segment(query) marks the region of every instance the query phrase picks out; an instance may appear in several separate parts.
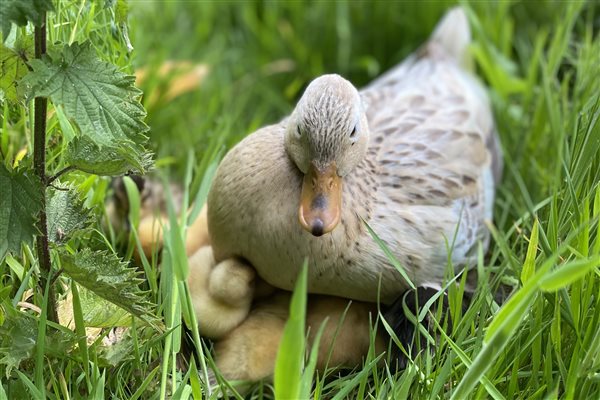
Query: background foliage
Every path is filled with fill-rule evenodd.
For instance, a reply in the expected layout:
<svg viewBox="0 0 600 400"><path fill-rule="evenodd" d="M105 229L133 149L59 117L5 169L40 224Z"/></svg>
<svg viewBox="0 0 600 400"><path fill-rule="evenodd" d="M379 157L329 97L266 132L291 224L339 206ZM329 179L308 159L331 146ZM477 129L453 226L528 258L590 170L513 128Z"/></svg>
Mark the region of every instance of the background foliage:
<svg viewBox="0 0 600 400"><path fill-rule="evenodd" d="M315 377L312 395L317 398L447 398L598 398L600 391L600 289L598 220L600 213L600 69L599 10L596 2L467 2L474 38L472 49L476 73L488 84L506 158L504 179L498 194L491 251L479 258L480 286L470 308L462 314L460 289L448 291L452 317L459 322L428 345L437 351L421 351L406 370L395 373L375 367L370 356L363 368L345 375L332 372ZM132 2L127 9L124 1L66 1L55 2L55 12L49 14L49 43L69 44L64 59L87 39L102 62L118 65L120 73L136 73L148 114L146 122L158 169L187 184L186 198L202 202L210 176L222 152L248 133L289 113L308 81L325 72L340 72L360 87L401 60L423 42L451 2ZM181 320L193 326L193 318L186 309L190 297L183 284L186 261L177 256L186 222L171 227L160 269L155 259L141 261L149 300L156 305L163 328L124 317L132 328L115 347L107 345L111 330L105 328L92 344L82 339L96 304L64 275L56 281L60 299L73 296L75 331L47 322L34 307L44 308L45 298L37 288L36 258L27 245L5 257L0 269L2 391L10 397L33 396L43 387L50 398L150 398L200 395L201 363L212 363L205 348L197 347L198 358L187 372L178 368L175 357L182 351ZM66 117L67 103L50 113L48 123L49 166L55 173L73 162L86 172L71 171L62 182L73 187L96 221L105 216L104 198L110 193L109 179L88 173L120 173L136 166L149 166L146 152L115 167L100 157L85 157L93 143L86 142L78 122ZM19 87L10 84L28 72L15 60L15 53L33 58L27 27L20 27L12 52L2 51L2 162L9 168L31 166L32 136L32 106L25 106ZM65 248L116 249L128 260L136 243L134 234L130 236L97 223L70 238ZM0 166L1 203L26 197L35 204L35 195L26 196L30 183L7 185L6 173ZM488 272L500 272L504 283L515 287L516 293L502 309L493 300L492 289L501 282ZM279 375L281 385L305 387L306 378ZM256 386L254 397L273 397L272 387L266 384ZM54 63L37 63L37 68L56 68ZM98 81L94 73L82 80ZM298 351L291 345L281 351ZM200 343L192 331L191 342ZM135 219L135 204L129 215ZM55 268L63 268L55 257Z"/></svg>

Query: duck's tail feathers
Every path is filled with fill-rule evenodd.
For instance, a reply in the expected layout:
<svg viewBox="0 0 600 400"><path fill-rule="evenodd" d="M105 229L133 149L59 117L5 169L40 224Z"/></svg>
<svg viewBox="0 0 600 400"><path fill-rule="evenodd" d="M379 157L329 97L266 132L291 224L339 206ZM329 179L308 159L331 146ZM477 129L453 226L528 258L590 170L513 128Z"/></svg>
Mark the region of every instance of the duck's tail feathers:
<svg viewBox="0 0 600 400"><path fill-rule="evenodd" d="M434 54L439 54L440 49L449 56L454 59L459 63L465 65L468 61L468 54L467 49L471 41L471 35L468 20L465 12L462 7L454 7L448 11L437 25L431 37L427 46L429 51Z"/></svg>

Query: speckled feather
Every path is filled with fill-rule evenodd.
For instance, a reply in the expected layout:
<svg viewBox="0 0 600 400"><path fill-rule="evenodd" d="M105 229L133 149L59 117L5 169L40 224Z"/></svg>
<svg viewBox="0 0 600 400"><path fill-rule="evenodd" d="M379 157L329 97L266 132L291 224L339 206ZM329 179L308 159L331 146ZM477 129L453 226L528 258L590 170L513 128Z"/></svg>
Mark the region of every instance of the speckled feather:
<svg viewBox="0 0 600 400"><path fill-rule="evenodd" d="M473 263L474 251L480 241L487 247L488 237L484 221L491 219L495 188L502 168L501 155L487 96L478 82L460 66L469 38L468 24L461 10L453 10L440 24L427 44L397 67L375 81L360 92L369 127L370 137L365 157L343 180L341 222L331 233L316 238L304 230L297 221L303 174L285 151L284 136L291 118L261 129L247 137L227 154L219 168L209 195L208 206L209 229L216 258L240 257L249 261L266 281L281 289L291 289L305 257L309 259L309 291L361 300L390 302L408 286L367 231L362 220L367 222L392 251L416 285L437 286L442 282L448 256L447 243L452 245L452 260L457 269ZM321 120L321 131L347 129L355 122L346 116L352 112L340 105L338 114L322 116L304 113L301 123L307 126ZM313 103L331 111L329 94L325 93L319 98L311 98ZM326 141L320 146L335 152L339 145Z"/></svg>

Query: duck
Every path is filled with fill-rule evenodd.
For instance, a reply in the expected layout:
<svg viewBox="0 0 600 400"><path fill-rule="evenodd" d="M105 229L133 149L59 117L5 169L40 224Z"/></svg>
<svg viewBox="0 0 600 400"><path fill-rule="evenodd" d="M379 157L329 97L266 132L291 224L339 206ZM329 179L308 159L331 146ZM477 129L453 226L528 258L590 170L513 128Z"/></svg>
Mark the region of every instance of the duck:
<svg viewBox="0 0 600 400"><path fill-rule="evenodd" d="M207 200L207 220L212 249L217 263L230 258L240 259L252 266L260 278L278 289L292 290L304 260L308 262L308 292L368 302L390 304L403 292L413 286L439 287L443 281L449 260L457 272L474 264L479 243L487 250L490 235L485 224L492 219L495 190L501 178L502 152L489 100L484 87L468 70L468 49L471 39L468 21L463 8L452 8L440 21L427 42L401 63L360 90L338 74L321 75L309 84L290 115L280 121L251 133L228 152L217 169ZM397 270L397 263L405 271L404 275Z"/></svg>

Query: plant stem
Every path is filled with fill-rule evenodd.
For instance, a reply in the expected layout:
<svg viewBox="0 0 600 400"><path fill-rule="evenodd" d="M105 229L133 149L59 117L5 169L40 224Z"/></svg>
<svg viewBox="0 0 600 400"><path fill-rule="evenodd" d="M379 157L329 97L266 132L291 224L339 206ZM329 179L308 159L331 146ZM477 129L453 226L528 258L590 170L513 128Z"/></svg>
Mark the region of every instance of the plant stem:
<svg viewBox="0 0 600 400"><path fill-rule="evenodd" d="M75 169L75 167L73 166L67 166L54 175L48 178L47 180L47 184L49 185L55 180L65 173Z"/></svg>
<svg viewBox="0 0 600 400"><path fill-rule="evenodd" d="M42 205L39 216L38 227L40 234L36 240L37 254L40 267L41 277L40 286L45 290L47 280L51 279L51 265L47 227L46 204L46 190L47 186L46 165L46 130L47 108L47 99L42 97L36 97L34 100L34 165L36 174L42 184L41 197ZM35 46L35 58L41 58L46 52L46 34L45 13L42 19L44 21L41 26L35 28L34 34ZM54 322L58 322L58 318L56 308L56 300L53 288L53 285L48 285L48 297L47 318Z"/></svg>

